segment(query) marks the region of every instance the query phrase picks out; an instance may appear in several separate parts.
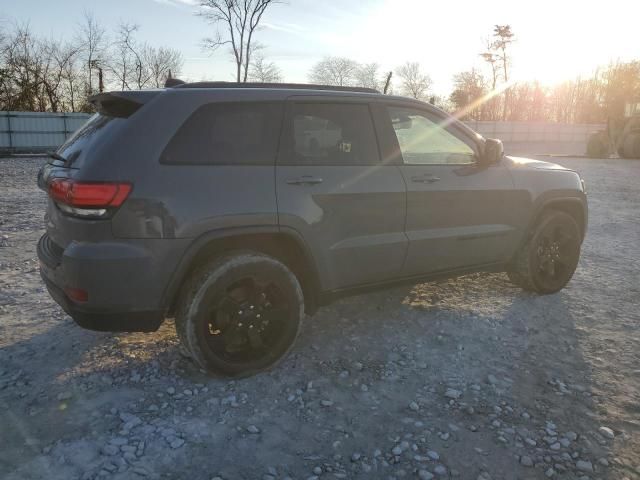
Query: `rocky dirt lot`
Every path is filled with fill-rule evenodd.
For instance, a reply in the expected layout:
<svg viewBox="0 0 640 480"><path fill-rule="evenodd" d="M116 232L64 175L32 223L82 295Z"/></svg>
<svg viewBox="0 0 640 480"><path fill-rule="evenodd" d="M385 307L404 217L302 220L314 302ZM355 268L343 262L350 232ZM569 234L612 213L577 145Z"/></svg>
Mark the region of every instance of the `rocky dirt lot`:
<svg viewBox="0 0 640 480"><path fill-rule="evenodd" d="M559 294L543 297L527 294L511 286L503 274L483 274L349 298L324 309L308 320L290 357L271 372L240 381L210 379L180 355L171 321L155 334L107 334L80 330L48 296L40 280L34 245L42 232L44 196L35 186L36 173L43 159L0 159L0 479L273 479L392 478L529 479L640 479L640 161L561 158L555 161L580 171L587 183L590 199L590 225L578 271L569 286Z"/></svg>

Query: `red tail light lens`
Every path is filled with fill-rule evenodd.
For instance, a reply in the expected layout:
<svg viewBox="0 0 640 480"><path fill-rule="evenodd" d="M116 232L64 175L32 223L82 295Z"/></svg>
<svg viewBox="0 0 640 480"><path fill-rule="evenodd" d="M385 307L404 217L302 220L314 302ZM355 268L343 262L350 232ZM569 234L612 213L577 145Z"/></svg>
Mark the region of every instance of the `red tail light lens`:
<svg viewBox="0 0 640 480"><path fill-rule="evenodd" d="M68 179L53 179L49 185L49 194L54 201L73 207L100 209L119 207L125 200L128 196L132 188L131 184L125 183L102 183L80 182Z"/></svg>
<svg viewBox="0 0 640 480"><path fill-rule="evenodd" d="M128 183L114 183L80 182L68 179L55 178L49 182L48 192L50 196L64 213L78 217L92 219L108 217L111 212L125 201L132 189L132 185Z"/></svg>

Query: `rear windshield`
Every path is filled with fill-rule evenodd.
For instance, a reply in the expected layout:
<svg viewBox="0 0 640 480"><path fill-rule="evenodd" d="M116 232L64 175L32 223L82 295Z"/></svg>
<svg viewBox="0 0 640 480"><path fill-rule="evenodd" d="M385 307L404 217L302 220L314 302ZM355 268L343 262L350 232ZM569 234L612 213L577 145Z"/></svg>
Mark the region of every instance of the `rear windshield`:
<svg viewBox="0 0 640 480"><path fill-rule="evenodd" d="M126 118L121 118L109 116L97 113L91 117L87 122L70 137L66 141L56 152L67 160L66 167L81 168L84 164L89 152L99 138L103 137L123 123L126 122Z"/></svg>

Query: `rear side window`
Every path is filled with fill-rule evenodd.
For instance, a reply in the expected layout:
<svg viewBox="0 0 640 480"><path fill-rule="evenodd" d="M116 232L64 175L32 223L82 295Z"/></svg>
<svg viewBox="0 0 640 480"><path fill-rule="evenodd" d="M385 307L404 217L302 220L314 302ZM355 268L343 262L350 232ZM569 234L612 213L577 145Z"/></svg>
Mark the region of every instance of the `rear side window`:
<svg viewBox="0 0 640 480"><path fill-rule="evenodd" d="M160 161L165 164L230 165L274 165L282 117L283 105L276 103L213 103L202 106L191 115L177 131L163 152Z"/></svg>
<svg viewBox="0 0 640 480"><path fill-rule="evenodd" d="M368 105L360 104L294 103L292 110L291 121L289 127L291 133L288 140L288 158L286 163L300 165L369 165L379 163L379 155L372 121Z"/></svg>

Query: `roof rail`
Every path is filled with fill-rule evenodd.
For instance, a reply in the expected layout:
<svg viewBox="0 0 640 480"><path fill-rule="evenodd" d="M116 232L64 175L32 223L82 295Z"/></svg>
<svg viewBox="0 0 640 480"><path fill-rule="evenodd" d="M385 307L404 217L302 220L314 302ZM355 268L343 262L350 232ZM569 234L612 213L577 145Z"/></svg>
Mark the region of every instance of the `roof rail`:
<svg viewBox="0 0 640 480"><path fill-rule="evenodd" d="M240 83L236 82L215 81L213 82L200 82L186 83L177 85L172 88L255 88L278 89L291 89L322 90L350 92L371 93L381 94L378 90L370 88L323 85L290 83L271 83L249 82Z"/></svg>

